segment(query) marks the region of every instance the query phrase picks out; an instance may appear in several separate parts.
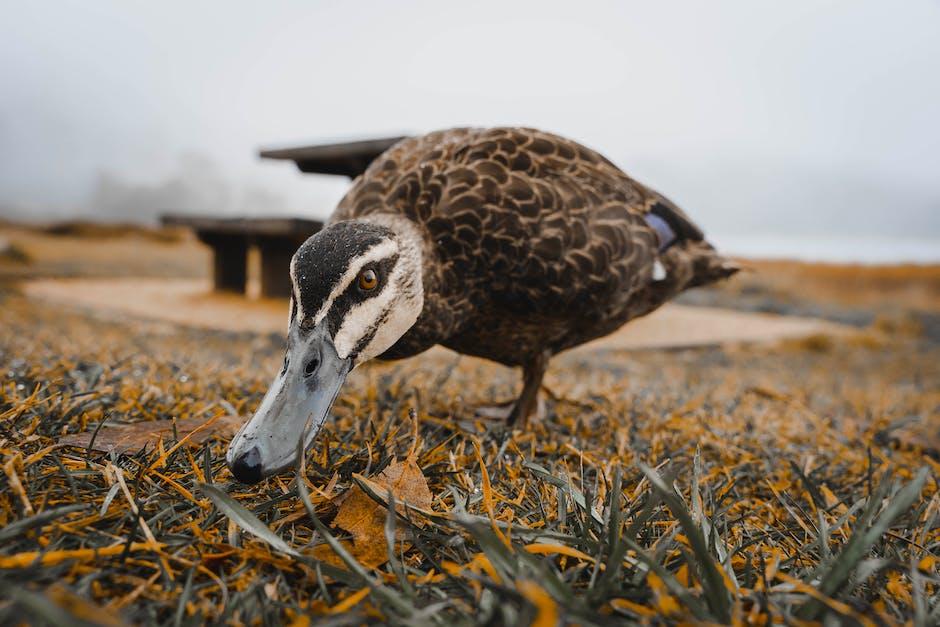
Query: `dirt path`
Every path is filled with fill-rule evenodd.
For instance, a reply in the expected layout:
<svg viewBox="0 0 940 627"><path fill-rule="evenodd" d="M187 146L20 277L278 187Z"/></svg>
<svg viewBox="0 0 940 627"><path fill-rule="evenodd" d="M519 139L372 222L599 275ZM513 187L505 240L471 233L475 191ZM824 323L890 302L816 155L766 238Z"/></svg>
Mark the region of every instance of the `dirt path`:
<svg viewBox="0 0 940 627"><path fill-rule="evenodd" d="M191 326L233 331L247 331L261 333L282 333L287 325L287 306L284 300L249 300L240 296L211 293L207 281L133 278L104 279L38 280L23 284L23 289L30 298L87 308L106 314L129 315ZM576 350L619 350L691 347L735 343L765 343L820 334L837 334L847 332L847 327L817 319L756 313L746 313L724 309L670 304L647 316L632 322L613 334L585 345Z"/></svg>

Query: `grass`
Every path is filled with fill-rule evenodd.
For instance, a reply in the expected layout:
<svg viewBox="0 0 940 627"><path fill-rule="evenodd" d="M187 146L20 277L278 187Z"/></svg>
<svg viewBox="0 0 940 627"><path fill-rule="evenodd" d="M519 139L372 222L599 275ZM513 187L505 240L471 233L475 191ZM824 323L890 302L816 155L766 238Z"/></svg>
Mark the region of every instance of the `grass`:
<svg viewBox="0 0 940 627"><path fill-rule="evenodd" d="M181 241L189 235L185 230L167 227L153 227L129 223L99 222L84 220L66 220L44 225L37 225L35 229L50 235L71 238L96 239L122 239L130 236L162 243L176 243Z"/></svg>
<svg viewBox="0 0 940 627"><path fill-rule="evenodd" d="M172 277L202 278L210 267L211 252L190 234L171 229L162 229L122 225L113 225L77 222L66 222L49 225L34 225L5 223L0 219L0 238L8 241L19 254L14 258L0 254L0 281L41 277ZM30 260L28 264L23 263L23 258Z"/></svg>
<svg viewBox="0 0 940 627"><path fill-rule="evenodd" d="M9 291L0 292L0 485L0 622L217 624L357 624L372 622L419 624L791 623L832 620L864 624L940 622L940 464L920 447L897 447L890 430L914 418L936 426L940 407L940 348L900 329L876 342L853 339L791 343L781 349L709 349L561 358L550 372L547 419L515 433L472 419L472 405L511 396L517 383L509 371L483 362L443 356L356 370L301 470L249 487L234 483L224 463L224 441L188 448L171 438L138 454L115 456L56 445L61 435L95 428L102 423L251 413L281 357L280 338L196 331L131 321L108 321L32 303ZM387 498L353 475L372 477L413 450L434 497L430 511L388 507L384 535L392 549L385 565L369 570L342 546L343 534L331 525L342 497L357 484L385 507ZM342 567L319 562L311 556L325 542L342 558Z"/></svg>
<svg viewBox="0 0 940 627"><path fill-rule="evenodd" d="M743 262L747 270L735 276L735 280L723 283L706 290L698 290L681 295L679 300L689 303L786 314L822 317L853 325L864 326L872 324L876 319L891 320L919 320L928 324L927 332L936 341L940 334L940 264L905 264L876 266L852 264L835 264L788 261L747 260Z"/></svg>

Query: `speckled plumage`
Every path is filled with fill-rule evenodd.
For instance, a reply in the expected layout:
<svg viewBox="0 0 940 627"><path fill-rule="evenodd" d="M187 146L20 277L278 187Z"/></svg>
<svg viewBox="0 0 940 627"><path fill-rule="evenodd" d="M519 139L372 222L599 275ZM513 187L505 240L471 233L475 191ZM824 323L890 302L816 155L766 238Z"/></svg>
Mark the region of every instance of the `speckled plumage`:
<svg viewBox="0 0 940 627"><path fill-rule="evenodd" d="M526 368L526 382L541 379L547 359L553 354L610 333L631 319L649 313L684 289L726 277L736 269L704 240L702 233L679 208L658 193L633 180L603 156L572 141L538 130L519 128L453 129L404 140L376 159L362 176L358 177L331 217L331 223L392 214L411 220L424 240L424 308L415 325L381 357L406 358L439 343L460 352ZM650 211L662 217L677 234L677 240L665 251L659 251L659 237L643 216ZM657 259L666 267L665 280L653 281L653 269Z"/></svg>

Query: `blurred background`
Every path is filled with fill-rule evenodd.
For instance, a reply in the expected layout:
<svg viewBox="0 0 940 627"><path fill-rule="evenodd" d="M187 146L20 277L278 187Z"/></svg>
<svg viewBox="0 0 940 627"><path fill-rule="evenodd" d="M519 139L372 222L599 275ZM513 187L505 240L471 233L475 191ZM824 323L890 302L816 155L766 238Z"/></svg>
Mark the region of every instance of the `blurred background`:
<svg viewBox="0 0 940 627"><path fill-rule="evenodd" d="M940 624L940 0L491 1L0 0L0 572L0 624L307 624L307 614L336 625L431 620L446 624L529 624L575 624L711 622L742 615L759 624ZM318 515L368 568L379 564L375 578L291 563L280 544L339 566L308 519L288 476L247 487L234 485L224 459L228 441L258 406L284 359L292 254L332 211L351 181L323 170L358 172L389 143L377 140L470 124L532 126L578 140L678 203L743 270L729 280L690 290L611 334L553 357L545 381L545 413L522 430L479 419L477 408L519 396L520 372L437 346L408 361L370 361L351 372L310 454L305 475ZM395 498L439 513L418 530L407 511L408 543L385 544L386 513L359 491L357 474L395 484ZM428 501L412 501L413 487L423 481ZM207 484L231 503L204 500ZM387 475L396 457L412 469Z"/></svg>
<svg viewBox="0 0 940 627"><path fill-rule="evenodd" d="M356 2L59 2L2 0L0 7L0 218L35 221L71 219L153 223L165 212L217 215L327 217L350 182L345 177L303 175L289 162L259 161L258 149L417 133L454 126L526 125L566 135L602 152L636 178L664 192L687 210L721 248L738 255L863 262L940 261L940 36L940 4L936 0L884 1L698 2Z"/></svg>

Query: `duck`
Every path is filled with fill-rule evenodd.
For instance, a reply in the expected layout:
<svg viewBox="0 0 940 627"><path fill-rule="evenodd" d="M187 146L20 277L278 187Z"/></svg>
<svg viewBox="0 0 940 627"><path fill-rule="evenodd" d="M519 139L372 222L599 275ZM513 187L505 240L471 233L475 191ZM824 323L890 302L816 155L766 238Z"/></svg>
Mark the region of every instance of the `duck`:
<svg viewBox="0 0 940 627"><path fill-rule="evenodd" d="M300 445L309 450L351 370L372 359L400 359L415 356L436 345L522 370L522 391L504 412L509 425L524 425L537 408L540 386L552 356L613 332L632 319L648 314L683 291L730 277L739 267L717 252L687 215L665 196L634 180L603 155L572 140L533 128L452 128L402 140L375 159L353 183L323 228L301 244L289 263L292 288L284 362L258 408L232 439L226 457L232 475L242 483L256 483L295 464Z"/></svg>

